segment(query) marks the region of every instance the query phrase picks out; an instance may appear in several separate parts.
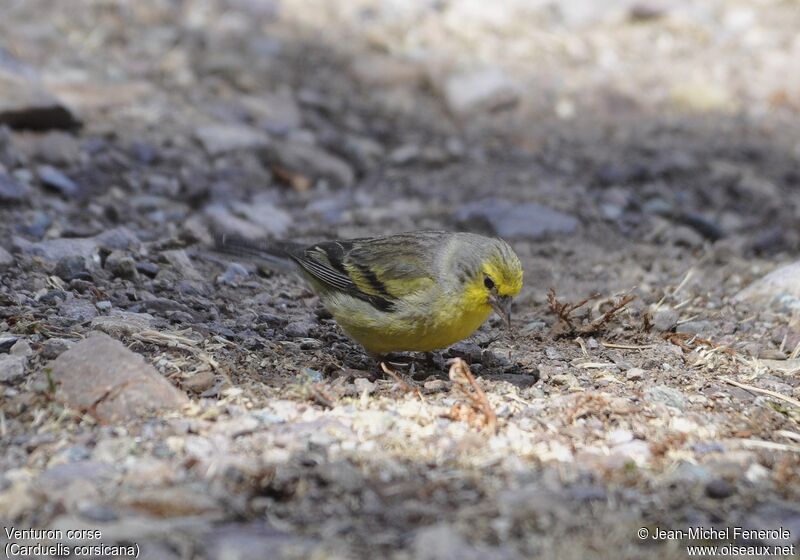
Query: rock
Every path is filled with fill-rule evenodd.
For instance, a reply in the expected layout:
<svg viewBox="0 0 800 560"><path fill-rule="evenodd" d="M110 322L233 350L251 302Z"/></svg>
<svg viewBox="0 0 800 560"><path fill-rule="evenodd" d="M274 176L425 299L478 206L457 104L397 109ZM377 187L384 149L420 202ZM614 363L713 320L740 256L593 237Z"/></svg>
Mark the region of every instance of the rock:
<svg viewBox="0 0 800 560"><path fill-rule="evenodd" d="M52 131L42 136L35 147L37 159L53 165L68 165L78 161L80 154L80 148L75 136L61 131Z"/></svg>
<svg viewBox="0 0 800 560"><path fill-rule="evenodd" d="M630 381L638 381L644 378L645 372L642 368L630 368L626 373L626 379Z"/></svg>
<svg viewBox="0 0 800 560"><path fill-rule="evenodd" d="M779 268L757 280L739 292L734 298L735 302L745 302L760 305L766 305L780 311L789 313L800 310L800 283L798 279L800 275L800 260Z"/></svg>
<svg viewBox="0 0 800 560"><path fill-rule="evenodd" d="M14 203L24 201L29 197L31 190L28 186L24 185L8 174L5 170L0 167L0 203Z"/></svg>
<svg viewBox="0 0 800 560"><path fill-rule="evenodd" d="M715 478L706 483L705 490L706 495L714 499L724 499L732 496L736 491L735 486L726 480L721 478Z"/></svg>
<svg viewBox="0 0 800 560"><path fill-rule="evenodd" d="M80 189L76 183L55 167L48 165L39 165L36 169L39 179L43 185L54 190L67 197L71 197L75 196L79 193Z"/></svg>
<svg viewBox="0 0 800 560"><path fill-rule="evenodd" d="M126 348L123 344L102 333L95 333L62 354L51 363L52 377L57 385L56 397L69 406L88 413L102 422L111 423L136 419L153 410L177 409L189 401L186 396L176 389L139 355Z"/></svg>
<svg viewBox="0 0 800 560"><path fill-rule="evenodd" d="M482 229L505 238L521 238L535 240L539 240L555 234L569 234L574 232L579 224L578 220L572 216L535 203L516 203L512 201L499 199L484 199L462 205L455 213L456 220L465 227Z"/></svg>
<svg viewBox="0 0 800 560"><path fill-rule="evenodd" d="M0 353L5 353L9 352L12 347L20 340L20 337L9 333L2 333L0 336Z"/></svg>
<svg viewBox="0 0 800 560"><path fill-rule="evenodd" d="M376 388L376 384L365 378L360 377L353 380L355 388L359 395L366 393L366 394L370 394L374 392Z"/></svg>
<svg viewBox="0 0 800 560"><path fill-rule="evenodd" d="M238 214L244 217L252 223L257 225L262 231L262 235L281 237L285 235L293 220L290 214L262 197L256 197L248 203L236 201L232 203L232 209Z"/></svg>
<svg viewBox="0 0 800 560"><path fill-rule="evenodd" d="M238 284L249 276L248 270L240 264L233 262L228 265L224 273L216 278L216 282L221 285L227 285L234 286Z"/></svg>
<svg viewBox="0 0 800 560"><path fill-rule="evenodd" d="M380 54L366 54L355 58L351 64L351 72L354 78L365 85L387 87L410 86L414 87L423 85L425 75L424 68L419 64L411 60Z"/></svg>
<svg viewBox="0 0 800 560"><path fill-rule="evenodd" d="M662 385L658 385L645 390L645 399L650 402L655 403L661 403L674 408L682 410L687 406L687 400L681 392L673 388Z"/></svg>
<svg viewBox="0 0 800 560"><path fill-rule="evenodd" d="M82 238L61 238L32 243L20 237L13 237L13 246L25 255L38 256L50 261L56 262L63 258L78 255L84 257L88 263L93 262L99 263L99 257L98 252L101 247L111 250L120 249L128 249L139 243L135 235L124 227L120 227L102 233L94 237Z"/></svg>
<svg viewBox="0 0 800 560"><path fill-rule="evenodd" d="M730 91L708 80L681 83L674 86L671 92L672 100L678 108L701 113L732 110L736 107L736 103Z"/></svg>
<svg viewBox="0 0 800 560"><path fill-rule="evenodd" d="M96 308L90 301L75 299L69 299L58 306L60 317L72 322L83 322L90 321L99 314Z"/></svg>
<svg viewBox="0 0 800 560"><path fill-rule="evenodd" d="M182 249L165 251L161 254L169 263L179 276L187 280L193 281L204 282L204 278L194 266L186 252Z"/></svg>
<svg viewBox="0 0 800 560"><path fill-rule="evenodd" d="M284 331L287 337L294 338L308 338L313 326L310 322L304 321L293 321L286 325Z"/></svg>
<svg viewBox="0 0 800 560"><path fill-rule="evenodd" d="M75 342L70 340L59 338L51 338L46 340L42 343L41 356L44 359L50 360L54 359L59 355L74 346Z"/></svg>
<svg viewBox="0 0 800 560"><path fill-rule="evenodd" d="M25 372L25 367L27 363L27 356L0 355L0 382L5 383L11 383L15 382L23 377Z"/></svg>
<svg viewBox="0 0 800 560"><path fill-rule="evenodd" d="M104 265L105 269L112 273L116 277L135 281L138 277L138 273L136 261L129 255L122 251L112 251L106 258Z"/></svg>
<svg viewBox="0 0 800 560"><path fill-rule="evenodd" d="M152 328L154 317L147 313L136 313L113 309L108 315L96 317L92 320L91 324L92 328L103 332L116 338L120 338L133 335Z"/></svg>
<svg viewBox="0 0 800 560"><path fill-rule="evenodd" d="M0 68L0 123L18 129L46 130L51 129L71 129L80 126L80 122L74 113L55 97L45 90L35 77L29 75L13 74Z"/></svg>
<svg viewBox="0 0 800 560"><path fill-rule="evenodd" d="M195 136L209 155L215 156L234 151L251 150L261 149L267 146L269 141L265 134L251 127L243 125L234 125L217 124L198 127L195 131Z"/></svg>
<svg viewBox="0 0 800 560"><path fill-rule="evenodd" d="M0 247L0 270L7 268L13 265L15 261L13 256L5 249L2 247Z"/></svg>
<svg viewBox="0 0 800 560"><path fill-rule="evenodd" d="M33 354L33 350L30 344L27 340L21 339L12 345L8 353L13 356L22 356L27 357Z"/></svg>
<svg viewBox="0 0 800 560"><path fill-rule="evenodd" d="M268 93L257 96L247 96L240 99L241 103L254 119L258 126L272 133L284 134L289 131L300 127L302 123L302 115L299 107L290 91L285 90L274 93Z"/></svg>
<svg viewBox="0 0 800 560"><path fill-rule="evenodd" d="M77 278L78 279L90 280L91 276L86 266L86 261L82 255L73 255L61 258L57 263L55 267L54 272L58 277L66 281L70 281Z"/></svg>
<svg viewBox="0 0 800 560"><path fill-rule="evenodd" d="M452 114L463 117L477 113L494 111L514 106L519 100L519 86L501 70L497 68L485 68L456 74L449 76L441 88L447 106Z"/></svg>
<svg viewBox="0 0 800 560"><path fill-rule="evenodd" d="M679 324L676 328L676 332L682 333L699 334L709 333L713 327L712 323L710 321L700 320L690 321Z"/></svg>
<svg viewBox="0 0 800 560"><path fill-rule="evenodd" d="M306 142L294 140L271 144L264 153L265 158L271 163L276 164L291 172L312 177L316 179L326 179L337 185L348 186L355 181L355 173L349 164L319 147Z"/></svg>
<svg viewBox="0 0 800 560"><path fill-rule="evenodd" d="M652 324L654 329L659 332L669 332L675 329L679 318L679 312L671 308L663 307L655 311L652 315Z"/></svg>

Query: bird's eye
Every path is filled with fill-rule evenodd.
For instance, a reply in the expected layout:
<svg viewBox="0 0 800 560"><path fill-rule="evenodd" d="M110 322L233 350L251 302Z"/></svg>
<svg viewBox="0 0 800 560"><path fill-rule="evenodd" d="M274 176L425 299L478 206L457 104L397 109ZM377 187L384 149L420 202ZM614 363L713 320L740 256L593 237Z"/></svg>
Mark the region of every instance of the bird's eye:
<svg viewBox="0 0 800 560"><path fill-rule="evenodd" d="M487 289L491 290L495 288L495 284L493 280L488 276L486 276L484 280L484 284Z"/></svg>

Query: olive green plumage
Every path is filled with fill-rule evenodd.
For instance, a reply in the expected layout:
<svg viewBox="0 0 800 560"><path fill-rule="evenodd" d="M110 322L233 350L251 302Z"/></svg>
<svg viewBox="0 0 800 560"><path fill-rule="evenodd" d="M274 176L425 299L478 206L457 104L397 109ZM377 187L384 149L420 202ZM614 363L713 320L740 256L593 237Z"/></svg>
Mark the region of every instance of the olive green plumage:
<svg viewBox="0 0 800 560"><path fill-rule="evenodd" d="M472 334L488 317L493 309L509 323L511 299L521 290L523 273L519 259L509 245L502 240L473 234L436 231L418 231L378 237L324 242L308 246L286 241L253 241L234 236L223 236L217 239L217 248L225 252L262 261L269 266L284 270L293 267L301 273L342 328L372 354L383 354L394 351L426 351L445 347Z"/></svg>

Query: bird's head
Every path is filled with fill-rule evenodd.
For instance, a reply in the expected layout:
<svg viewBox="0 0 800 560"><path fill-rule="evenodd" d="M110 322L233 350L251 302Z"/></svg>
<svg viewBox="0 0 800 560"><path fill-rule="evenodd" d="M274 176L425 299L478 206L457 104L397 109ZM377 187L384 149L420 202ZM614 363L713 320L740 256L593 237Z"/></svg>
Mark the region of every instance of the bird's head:
<svg viewBox="0 0 800 560"><path fill-rule="evenodd" d="M510 327L511 308L512 300L521 290L523 283L523 270L519 259L511 247L502 239L480 238L480 247L476 247L472 257L475 265L467 280L467 297L476 304L483 306L489 306L502 318L506 325Z"/></svg>

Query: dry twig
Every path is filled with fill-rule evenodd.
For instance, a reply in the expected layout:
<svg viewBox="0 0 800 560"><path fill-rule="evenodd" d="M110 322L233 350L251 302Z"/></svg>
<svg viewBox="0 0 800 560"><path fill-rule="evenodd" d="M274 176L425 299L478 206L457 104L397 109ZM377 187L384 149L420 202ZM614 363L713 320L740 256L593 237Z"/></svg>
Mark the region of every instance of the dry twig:
<svg viewBox="0 0 800 560"><path fill-rule="evenodd" d="M380 364L382 371L393 379L398 385L403 392L414 392L420 399L424 401L424 399L419 389L415 387L413 387L407 382L394 370L387 366L385 362L381 362Z"/></svg>
<svg viewBox="0 0 800 560"><path fill-rule="evenodd" d="M477 382L468 365L462 358L455 358L447 362L450 364L449 377L454 384L454 387L459 387L462 393L469 399L469 403L473 409L483 414L484 425L488 428L491 433L497 433L497 417L484 391ZM451 415L460 419L463 416L456 410L451 410Z"/></svg>
<svg viewBox="0 0 800 560"><path fill-rule="evenodd" d="M726 377L720 377L721 380L727 383L749 391L766 395L782 400L800 408L800 401L791 397L782 394L777 392L741 383Z"/></svg>
<svg viewBox="0 0 800 560"><path fill-rule="evenodd" d="M571 316L575 311L590 302L600 297L597 293L576 303L563 303L558 300L554 289L551 288L548 293L548 301L551 311L558 317L560 322L565 328L562 327L560 335L570 335L574 334L583 335L595 334L610 321L624 308L637 297L632 294L628 294L616 300L613 299L609 300L611 304L610 309L594 320L584 325L575 325L573 321L574 317Z"/></svg>

